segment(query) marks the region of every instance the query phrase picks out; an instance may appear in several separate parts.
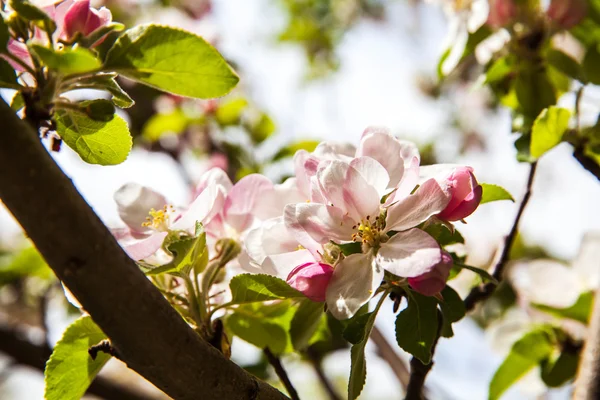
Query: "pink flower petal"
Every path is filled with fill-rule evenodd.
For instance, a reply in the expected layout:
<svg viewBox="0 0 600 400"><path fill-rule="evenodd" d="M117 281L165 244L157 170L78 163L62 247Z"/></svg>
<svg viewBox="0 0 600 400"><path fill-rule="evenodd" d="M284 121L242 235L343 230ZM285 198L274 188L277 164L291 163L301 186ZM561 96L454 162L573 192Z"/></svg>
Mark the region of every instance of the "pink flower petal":
<svg viewBox="0 0 600 400"><path fill-rule="evenodd" d="M374 187L380 198L387 192L386 190L390 181L389 175L385 168L377 161L370 157L357 157L350 162L350 166L357 170L367 183Z"/></svg>
<svg viewBox="0 0 600 400"><path fill-rule="evenodd" d="M376 257L377 262L381 267L398 276L412 278L427 273L437 264L441 261L442 253L439 245L434 238L425 232L416 228L403 232L397 233L386 242L381 245Z"/></svg>
<svg viewBox="0 0 600 400"><path fill-rule="evenodd" d="M434 178L425 182L411 195L390 206L387 211L386 226L386 230L404 230L412 228L427 220L432 216L437 214L445 208L449 201L449 197L441 188Z"/></svg>
<svg viewBox="0 0 600 400"><path fill-rule="evenodd" d="M284 218L285 224L292 232L294 236L300 238L307 234L317 243L324 244L332 240L343 241L350 241L353 231L354 221L344 215L344 213L338 208L323 204L307 203L299 203L286 206L284 213Z"/></svg>
<svg viewBox="0 0 600 400"><path fill-rule="evenodd" d="M274 190L274 185L268 178L263 175L257 174L251 174L243 178L233 186L226 199L223 210L223 214L227 223L239 232L246 230L252 222L254 217L253 212L262 195L266 192Z"/></svg>
<svg viewBox="0 0 600 400"><path fill-rule="evenodd" d="M142 260L152 255L161 248L163 242L168 233L166 232L158 232L150 236L145 239L129 244L123 245L123 248L130 258L137 261Z"/></svg>
<svg viewBox="0 0 600 400"><path fill-rule="evenodd" d="M196 198L185 212L181 214L180 218L170 226L174 230L190 230L194 229L196 222L208 223L213 217L221 211L225 200L222 192L217 185L210 185Z"/></svg>

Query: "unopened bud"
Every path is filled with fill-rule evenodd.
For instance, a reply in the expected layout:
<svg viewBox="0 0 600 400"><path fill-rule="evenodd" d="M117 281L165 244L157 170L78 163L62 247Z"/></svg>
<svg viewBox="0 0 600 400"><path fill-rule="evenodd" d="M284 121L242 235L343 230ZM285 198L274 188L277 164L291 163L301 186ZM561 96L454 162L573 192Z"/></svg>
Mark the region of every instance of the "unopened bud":
<svg viewBox="0 0 600 400"><path fill-rule="evenodd" d="M298 266L291 271L287 278L287 283L310 299L317 302L323 302L326 298L326 290L334 270L332 266L322 263L310 262Z"/></svg>
<svg viewBox="0 0 600 400"><path fill-rule="evenodd" d="M481 200L483 192L483 188L478 183L472 172L472 168L468 167L457 167L445 180L445 185L447 186L451 196L451 199L446 207L437 217L447 221L458 221L463 219L472 214L478 206Z"/></svg>
<svg viewBox="0 0 600 400"><path fill-rule="evenodd" d="M453 260L450 254L442 250L442 260L429 272L413 278L408 278L408 281L411 287L417 292L427 296L432 296L442 291L446 285L446 283L453 265Z"/></svg>
<svg viewBox="0 0 600 400"><path fill-rule="evenodd" d="M90 0L75 0L70 6L64 15L63 24L63 28L64 32L69 39L74 37L77 33L81 33L85 37L97 29L108 24L113 19L110 11L104 7L98 10L90 6Z"/></svg>
<svg viewBox="0 0 600 400"><path fill-rule="evenodd" d="M569 29L575 26L585 18L587 11L587 6L585 0L552 0L547 12L548 18L555 24L564 29Z"/></svg>
<svg viewBox="0 0 600 400"><path fill-rule="evenodd" d="M515 4L515 0L490 0L489 6L490 8L487 23L494 28L498 29L510 24L515 18L517 14L517 5Z"/></svg>

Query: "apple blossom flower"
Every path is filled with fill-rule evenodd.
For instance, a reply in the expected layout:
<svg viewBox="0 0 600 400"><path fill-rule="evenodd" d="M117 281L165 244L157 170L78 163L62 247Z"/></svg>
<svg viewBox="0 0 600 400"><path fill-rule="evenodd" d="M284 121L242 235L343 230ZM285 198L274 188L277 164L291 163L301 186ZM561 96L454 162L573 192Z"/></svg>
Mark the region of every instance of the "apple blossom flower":
<svg viewBox="0 0 600 400"><path fill-rule="evenodd" d="M316 177L319 190L326 203L300 203L287 205L284 212L285 224L295 236L309 235L316 243L324 244L332 241L341 243L360 242L363 250L362 254L353 254L343 259L336 266L327 293L328 308L337 319L349 318L372 297L382 280L385 270L402 277L416 277L428 272L441 261L441 250L439 245L430 235L415 227L446 208L449 200L448 196L434 179L427 180L412 195L409 191L400 194L396 191L393 204L386 206L381 204L381 198L392 193L389 189L390 176L384 167L372 158L364 156L349 161L329 160L320 162ZM403 184L400 176L398 186Z"/></svg>
<svg viewBox="0 0 600 400"><path fill-rule="evenodd" d="M562 29L569 29L575 26L584 19L587 13L587 6L585 0L552 0L546 14L550 20Z"/></svg>
<svg viewBox="0 0 600 400"><path fill-rule="evenodd" d="M489 25L496 29L501 28L507 25L513 21L517 14L517 6L514 0L490 0L489 5L490 8L487 23Z"/></svg>
<svg viewBox="0 0 600 400"><path fill-rule="evenodd" d="M453 260L451 255L445 251L442 251L442 260L429 272L413 278L408 278L409 285L416 291L427 296L432 296L440 292L446 286L446 282L448 278L453 265Z"/></svg>
<svg viewBox="0 0 600 400"><path fill-rule="evenodd" d="M317 302L323 302L326 298L326 290L331 279L334 269L333 267L327 264L314 262L309 262L298 266L291 271L286 280L289 285L301 292L310 299Z"/></svg>
<svg viewBox="0 0 600 400"><path fill-rule="evenodd" d="M98 9L91 7L90 0L67 0L56 7L55 15L54 17L61 32L60 36L66 39L72 39L78 33L87 36L99 28L108 24L112 21L112 13L105 7Z"/></svg>
<svg viewBox="0 0 600 400"><path fill-rule="evenodd" d="M223 192L219 185L213 180L194 200L185 211L180 211L168 204L164 196L149 188L133 183L124 184L114 195L120 217L127 227L123 229L114 230L113 234L133 260L142 260L156 253L161 247L164 240L170 231L193 231L196 222L209 223L221 209L224 205L225 199Z"/></svg>

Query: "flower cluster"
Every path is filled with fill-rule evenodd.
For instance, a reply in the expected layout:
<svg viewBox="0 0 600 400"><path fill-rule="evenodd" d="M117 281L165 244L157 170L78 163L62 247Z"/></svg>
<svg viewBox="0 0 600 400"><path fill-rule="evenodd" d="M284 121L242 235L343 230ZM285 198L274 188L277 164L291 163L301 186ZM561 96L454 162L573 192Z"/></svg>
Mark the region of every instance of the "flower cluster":
<svg viewBox="0 0 600 400"><path fill-rule="evenodd" d="M411 286L413 290L426 295L437 295L444 287L453 263L450 255L443 250L438 242L423 229L429 224L444 224L452 228L452 221L462 221L477 208L482 196L482 188L477 182L470 167L448 165L420 166L419 152L414 144L399 140L384 129L369 128L363 134L358 147L327 142L322 143L311 153L300 149L294 156L295 176L278 186L260 174L249 175L233 185L222 170L216 168L207 172L194 192L197 196L185 210L179 210L168 204L163 196L149 189L131 184L123 186L115 196L121 217L129 228L115 232L127 252L136 260L148 259L159 251L165 238L172 231L192 231L196 222L201 222L213 244L225 238L237 241L243 249L237 261L247 272L268 274L282 278L313 301L326 302L328 310L339 320L351 317L374 296L382 284Z"/></svg>

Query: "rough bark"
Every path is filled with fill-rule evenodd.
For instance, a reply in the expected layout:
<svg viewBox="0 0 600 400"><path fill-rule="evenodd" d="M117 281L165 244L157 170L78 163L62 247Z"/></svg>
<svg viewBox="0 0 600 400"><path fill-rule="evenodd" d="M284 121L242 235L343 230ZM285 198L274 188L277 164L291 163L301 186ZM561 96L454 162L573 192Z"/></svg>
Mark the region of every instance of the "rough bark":
<svg viewBox="0 0 600 400"><path fill-rule="evenodd" d="M39 141L38 136L29 125L19 119L5 102L0 101L0 119L2 123L2 141L0 145L0 198L21 225L55 273L66 285L96 322L109 337L128 365L174 399L285 399L283 394L247 373L201 339L183 320L120 247L109 231L77 191L70 179L63 173Z"/></svg>

